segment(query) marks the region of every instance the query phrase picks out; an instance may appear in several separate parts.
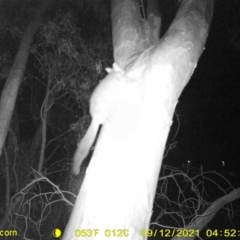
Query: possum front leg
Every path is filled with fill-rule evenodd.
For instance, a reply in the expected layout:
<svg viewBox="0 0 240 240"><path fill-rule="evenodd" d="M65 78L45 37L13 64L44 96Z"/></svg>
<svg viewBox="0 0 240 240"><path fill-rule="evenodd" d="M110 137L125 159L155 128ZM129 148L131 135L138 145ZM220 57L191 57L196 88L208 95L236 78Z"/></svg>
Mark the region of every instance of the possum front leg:
<svg viewBox="0 0 240 240"><path fill-rule="evenodd" d="M78 147L74 155L73 159L72 170L72 174L77 175L79 174L80 168L84 159L86 158L93 143L97 134L97 133L99 126L99 122L93 120L95 119L93 118L89 127L86 133L82 139L78 144Z"/></svg>

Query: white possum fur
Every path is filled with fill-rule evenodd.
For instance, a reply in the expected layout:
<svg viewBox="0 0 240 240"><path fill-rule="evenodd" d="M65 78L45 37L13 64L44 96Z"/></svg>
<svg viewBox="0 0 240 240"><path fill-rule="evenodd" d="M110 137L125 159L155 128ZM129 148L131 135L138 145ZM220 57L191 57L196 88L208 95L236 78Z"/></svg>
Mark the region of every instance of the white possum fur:
<svg viewBox="0 0 240 240"><path fill-rule="evenodd" d="M123 70L115 63L113 65L113 69L107 67L106 70L109 74L102 80L99 83L92 93L90 100L90 114L92 118L91 123L86 133L82 139L79 143L73 158L72 171L73 175L78 175L80 170L81 165L83 161L87 156L92 145L94 141L100 124L104 124L106 121L109 115L114 108L116 104L115 104L119 95L120 85L124 76Z"/></svg>

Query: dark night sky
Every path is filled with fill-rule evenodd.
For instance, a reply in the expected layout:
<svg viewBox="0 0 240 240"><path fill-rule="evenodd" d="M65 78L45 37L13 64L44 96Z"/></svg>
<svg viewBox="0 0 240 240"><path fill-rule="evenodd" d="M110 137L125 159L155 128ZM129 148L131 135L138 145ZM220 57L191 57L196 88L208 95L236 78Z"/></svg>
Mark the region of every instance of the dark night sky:
<svg viewBox="0 0 240 240"><path fill-rule="evenodd" d="M240 119L240 99L239 95L240 85L239 81L240 73L240 62L239 51L231 43L228 37L228 30L233 22L232 13L233 9L227 9L226 5L230 1L221 1L221 3L217 2L211 27L205 49L199 61L195 71L190 81L180 97L176 112L179 117L180 126L177 122L175 117L168 143L177 142L176 148L172 149L164 161L165 164L172 164L177 166L181 163L190 160L192 165L198 167L201 165L208 170L223 170L221 162L225 160L227 171L240 172L235 166L238 164L240 152L239 143L240 129L239 125ZM175 133L178 126L180 128L176 138L172 139Z"/></svg>

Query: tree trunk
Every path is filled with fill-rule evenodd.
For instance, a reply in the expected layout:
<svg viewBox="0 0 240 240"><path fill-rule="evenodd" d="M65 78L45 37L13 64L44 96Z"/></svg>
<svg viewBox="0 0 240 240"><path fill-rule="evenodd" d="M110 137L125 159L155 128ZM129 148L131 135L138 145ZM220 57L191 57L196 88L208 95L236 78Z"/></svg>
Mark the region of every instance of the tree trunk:
<svg viewBox="0 0 240 240"><path fill-rule="evenodd" d="M1 156L4 144L9 128L10 123L15 105L16 100L18 92L25 70L28 58L33 37L40 24L45 11L52 1L47 0L43 0L41 4L36 11L35 17L29 25L23 35L19 46L18 51L8 77L6 81L5 85L2 91L0 102L0 154Z"/></svg>
<svg viewBox="0 0 240 240"><path fill-rule="evenodd" d="M40 157L39 159L38 170L39 173L42 173L42 168L44 164L44 160L46 144L47 140L47 126L48 116L48 112L50 109L52 104L50 101L51 89L52 81L52 77L51 73L49 73L48 80L47 84L45 97L42 105L40 113L42 124L41 144Z"/></svg>
<svg viewBox="0 0 240 240"><path fill-rule="evenodd" d="M167 32L160 41L156 38L159 34L160 19L158 15L147 12L148 19L142 21L137 0L112 0L112 19L114 54L115 62L125 70L118 81L119 87L112 102L111 111L101 113L107 116L104 122L92 159L90 163L81 189L77 199L69 222L62 239L89 239L115 239L118 235L130 240L146 239L146 236L140 236L141 229L148 229L152 212L152 208L166 141L172 121L173 113L179 97L191 76L204 47L213 11L213 0L189 0L181 1L180 7L174 21ZM106 85L104 91L99 91L98 101L105 99L110 87ZM98 117L99 113L91 112L93 119ZM87 232L83 229L93 230Z"/></svg>

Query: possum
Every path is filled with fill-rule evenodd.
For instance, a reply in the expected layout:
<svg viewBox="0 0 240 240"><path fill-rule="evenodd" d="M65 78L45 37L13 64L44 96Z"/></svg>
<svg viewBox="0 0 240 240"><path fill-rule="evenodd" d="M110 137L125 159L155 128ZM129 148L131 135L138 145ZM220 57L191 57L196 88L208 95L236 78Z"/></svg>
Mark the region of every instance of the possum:
<svg viewBox="0 0 240 240"><path fill-rule="evenodd" d="M117 99L120 95L119 92L123 81L124 77L124 73L122 69L115 63L113 65L113 69L107 67L106 70L109 74L102 80L99 83L92 93L90 100L90 114L92 118L91 123L86 133L82 139L79 143L75 153L73 157L72 172L74 175L78 175L80 170L81 165L83 161L87 156L97 134L100 125L104 124L109 116L116 106Z"/></svg>

